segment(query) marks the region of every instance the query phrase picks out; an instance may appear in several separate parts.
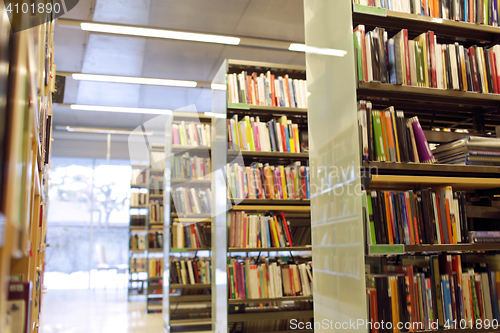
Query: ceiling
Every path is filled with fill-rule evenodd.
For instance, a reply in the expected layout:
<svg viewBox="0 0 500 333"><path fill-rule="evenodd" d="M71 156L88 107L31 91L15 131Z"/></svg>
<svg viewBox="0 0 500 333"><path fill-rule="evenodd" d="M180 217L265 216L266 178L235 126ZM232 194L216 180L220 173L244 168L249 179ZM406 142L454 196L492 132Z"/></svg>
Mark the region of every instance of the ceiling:
<svg viewBox="0 0 500 333"><path fill-rule="evenodd" d="M76 72L190 80L210 82L223 61L226 58L305 65L304 53L268 49L149 38L119 36L107 34L88 33L76 28L56 26L55 35L55 61L58 71ZM80 0L77 6L61 18L149 26L153 27L247 37L254 37L303 43L304 37L303 0L297 0L92 0ZM80 81L67 77L64 100L65 104L76 103L80 104L156 108L175 110L193 104L198 111L211 111L211 90L206 88L186 88ZM75 111L64 105L54 105L54 125L125 128L134 128L152 116L145 115L82 111Z"/></svg>

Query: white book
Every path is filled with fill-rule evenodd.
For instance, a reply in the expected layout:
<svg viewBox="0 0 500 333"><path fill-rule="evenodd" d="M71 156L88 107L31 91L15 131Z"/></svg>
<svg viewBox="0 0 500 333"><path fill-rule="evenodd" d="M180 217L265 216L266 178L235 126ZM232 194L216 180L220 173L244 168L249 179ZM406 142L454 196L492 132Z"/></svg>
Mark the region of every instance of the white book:
<svg viewBox="0 0 500 333"><path fill-rule="evenodd" d="M268 266L269 268L269 272L270 272L269 276L268 285L269 290L270 298L276 298L277 296L275 278L276 273L275 269L276 263L272 263Z"/></svg>
<svg viewBox="0 0 500 333"><path fill-rule="evenodd" d="M462 277L461 278L463 291L462 292L462 298L464 306L464 312L467 325L468 328L468 325L469 321L473 319L472 316L472 312L470 296L469 281L469 274L467 273L462 273Z"/></svg>
<svg viewBox="0 0 500 333"><path fill-rule="evenodd" d="M415 48L415 41L413 40L409 40L408 43L410 58L411 80L412 86L417 86L417 72L416 67Z"/></svg>
<svg viewBox="0 0 500 333"><path fill-rule="evenodd" d="M440 44L435 43L435 50L436 68L436 72L438 88L440 89L444 89L443 72L443 66L441 53L441 49L442 49ZM437 40L435 35L435 41Z"/></svg>
<svg viewBox="0 0 500 333"><path fill-rule="evenodd" d="M189 274L190 284L194 284L196 283L194 275L192 262L190 259L188 262L188 270Z"/></svg>
<svg viewBox="0 0 500 333"><path fill-rule="evenodd" d="M265 105L265 78L264 74L261 73L258 78L257 83L258 81L258 86L259 104L261 105Z"/></svg>
<svg viewBox="0 0 500 333"><path fill-rule="evenodd" d="M485 74L483 70L483 64L480 48L476 48L475 51L477 67L477 70L479 73L481 84L481 92L485 93L486 91Z"/></svg>
<svg viewBox="0 0 500 333"><path fill-rule="evenodd" d="M307 96L307 81L305 80L299 80L299 84L300 83L302 87L301 92L302 92L303 108L307 108L308 107Z"/></svg>
<svg viewBox="0 0 500 333"><path fill-rule="evenodd" d="M457 56L455 47L456 46L452 44L448 46L450 57L452 79L453 89L455 90L459 90L459 79L458 75Z"/></svg>
<svg viewBox="0 0 500 333"><path fill-rule="evenodd" d="M371 32L367 32L365 37L366 49L366 62L367 66L368 82L372 82L373 80L373 71L372 67L371 50Z"/></svg>
<svg viewBox="0 0 500 333"><path fill-rule="evenodd" d="M294 86L294 91L296 92L295 97L296 107L301 108L302 106L301 98L301 94L299 90L298 84L298 80L297 79L293 79L292 82L293 88Z"/></svg>
<svg viewBox="0 0 500 333"><path fill-rule="evenodd" d="M489 284L489 277L487 272L482 272L481 275L481 281L483 298L483 302L485 306L483 311L485 315L485 319L489 319L490 323L493 319L493 315L491 297L490 289ZM494 295L495 298L498 295Z"/></svg>

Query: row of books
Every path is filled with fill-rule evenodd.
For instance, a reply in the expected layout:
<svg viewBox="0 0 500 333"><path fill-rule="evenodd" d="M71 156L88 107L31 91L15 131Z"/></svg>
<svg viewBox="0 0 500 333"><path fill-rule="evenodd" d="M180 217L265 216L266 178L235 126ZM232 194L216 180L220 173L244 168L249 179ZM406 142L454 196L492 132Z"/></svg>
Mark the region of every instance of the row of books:
<svg viewBox="0 0 500 333"><path fill-rule="evenodd" d="M130 238L129 242L130 246L130 250L146 250L146 235L144 234L133 234L129 236L131 237Z"/></svg>
<svg viewBox="0 0 500 333"><path fill-rule="evenodd" d="M254 71L250 76L245 70L241 73L227 74L228 94L228 103L241 103L266 106L276 106L298 108L307 108L307 84L305 80L291 78L287 75L277 77L269 71L266 74L262 73L258 74Z"/></svg>
<svg viewBox="0 0 500 333"><path fill-rule="evenodd" d="M206 249L211 247L211 223L193 223L191 224L175 222L172 225L172 248L186 248L195 249L202 248Z"/></svg>
<svg viewBox="0 0 500 333"><path fill-rule="evenodd" d="M438 160L439 163L443 163L467 165L500 165L500 138L488 137L469 136L444 144L439 145L433 152Z"/></svg>
<svg viewBox="0 0 500 333"><path fill-rule="evenodd" d="M174 123L172 126L173 145L194 146L204 146L211 147L211 125L207 124L201 124L197 122L188 122L182 121L179 123Z"/></svg>
<svg viewBox="0 0 500 333"><path fill-rule="evenodd" d="M228 164L227 169L227 174L228 194L230 198L239 199L292 199L297 200L306 199L310 199L310 179L308 166L301 166L300 161L297 161L288 166L271 166L268 164L257 163L250 166L240 166L238 163Z"/></svg>
<svg viewBox="0 0 500 333"><path fill-rule="evenodd" d="M172 167L172 171L171 176L173 180L177 179L181 180L192 179L202 179L209 180L211 176L211 161L210 157L206 157L192 156L187 152L182 155L178 155L174 156Z"/></svg>
<svg viewBox="0 0 500 333"><path fill-rule="evenodd" d="M243 262L239 262L235 259L228 258L228 275L229 299L248 299L271 298L277 298L287 296L311 296L313 276L311 264L283 264L276 262L270 262L268 257L264 263L251 263L251 259L247 259Z"/></svg>
<svg viewBox="0 0 500 333"><path fill-rule="evenodd" d="M150 179L149 193L155 195L162 195L163 193L163 181L164 179L162 175L152 175L151 174ZM155 169L158 170L163 170L164 166L160 169Z"/></svg>
<svg viewBox="0 0 500 333"><path fill-rule="evenodd" d="M148 261L148 277L151 278L161 278L163 275L163 265L164 259L162 258L149 258Z"/></svg>
<svg viewBox="0 0 500 333"><path fill-rule="evenodd" d="M172 196L177 214L209 214L211 211L211 189L209 188L204 189L198 188L176 187L178 188L172 188Z"/></svg>
<svg viewBox="0 0 500 333"><path fill-rule="evenodd" d="M499 8L497 0L354 0L354 4L384 8L388 10L425 16L444 19L473 23L495 26L498 26L499 19L498 8Z"/></svg>
<svg viewBox="0 0 500 333"><path fill-rule="evenodd" d="M269 152L273 151L298 153L305 150L304 135L303 131L299 131L298 124L295 124L284 115L278 119L272 119L266 123L261 121L259 116L255 117L245 116L240 121L237 114L227 120L228 134L228 149L250 151L264 151Z"/></svg>
<svg viewBox="0 0 500 333"><path fill-rule="evenodd" d="M173 284L183 284L187 285L200 284L211 284L211 261L208 259L197 259L173 259L171 262L171 266L170 273L171 271L170 282Z"/></svg>
<svg viewBox="0 0 500 333"><path fill-rule="evenodd" d="M380 111L372 110L372 102L362 100L358 102L358 120L361 126L362 132L362 145L363 159L369 161L411 162L422 163L434 163L435 159L419 122L418 117L404 118L404 111L396 111L392 106Z"/></svg>
<svg viewBox="0 0 500 333"><path fill-rule="evenodd" d="M373 323L380 322L393 323L394 328L398 322L412 324L400 331L416 331L435 330L439 328L454 329L464 329L473 327L484 328L491 327L500 317L499 311L500 271L493 270L491 265L481 260L477 262L472 262L465 260L459 255L435 255L423 257L404 258L401 265L382 265L382 270L377 274L366 274L367 300L369 307L369 317ZM378 332L391 332L381 328ZM377 332L373 326L371 332Z"/></svg>
<svg viewBox="0 0 500 333"><path fill-rule="evenodd" d="M129 264L129 269L130 273L146 272L146 268L147 258L141 257L130 257Z"/></svg>
<svg viewBox="0 0 500 333"><path fill-rule="evenodd" d="M147 219L147 215L131 215L130 218L130 226L135 227L145 227L146 225Z"/></svg>
<svg viewBox="0 0 500 333"><path fill-rule="evenodd" d="M149 203L149 219L150 223L162 223L164 220L164 208L162 200L156 200L150 200Z"/></svg>
<svg viewBox="0 0 500 333"><path fill-rule="evenodd" d="M500 64L497 60L500 56L500 46L496 45L488 49L477 46L466 48L458 43L450 44L437 44L434 32L423 33L413 40L408 40L408 33L406 29L402 30L392 38L388 38L387 32L381 27L365 34L364 25L360 25L354 30L357 58L358 80L371 82L373 81L385 83L434 88L479 92L484 93L500 93Z"/></svg>
<svg viewBox="0 0 500 333"><path fill-rule="evenodd" d="M290 229L290 222L286 220L284 212L276 213L272 213L264 215L260 214L248 214L243 211L235 211L228 213L229 229L229 248L250 248L293 247L293 241Z"/></svg>
<svg viewBox="0 0 500 333"><path fill-rule="evenodd" d="M164 245L164 241L163 236L164 236L163 232L155 231L157 232L149 232L148 235L148 244L150 249L163 249Z"/></svg>
<svg viewBox="0 0 500 333"><path fill-rule="evenodd" d="M368 211L369 215L367 227L369 243L374 244L456 244L468 241L468 232L466 208L466 197L465 192L453 191L451 186L433 189L411 190L402 192L394 191L371 191L367 196Z"/></svg>
<svg viewBox="0 0 500 333"><path fill-rule="evenodd" d="M154 150L150 152L150 168L151 172L158 171L163 171L165 168L165 161L166 157L165 152L162 148L161 150Z"/></svg>
<svg viewBox="0 0 500 333"><path fill-rule="evenodd" d="M148 201L148 193L140 192L131 192L130 203L131 206L133 207L142 206L146 206Z"/></svg>
<svg viewBox="0 0 500 333"><path fill-rule="evenodd" d="M141 169L137 169L133 168L132 171L131 185L134 186L147 186L147 173L143 170Z"/></svg>

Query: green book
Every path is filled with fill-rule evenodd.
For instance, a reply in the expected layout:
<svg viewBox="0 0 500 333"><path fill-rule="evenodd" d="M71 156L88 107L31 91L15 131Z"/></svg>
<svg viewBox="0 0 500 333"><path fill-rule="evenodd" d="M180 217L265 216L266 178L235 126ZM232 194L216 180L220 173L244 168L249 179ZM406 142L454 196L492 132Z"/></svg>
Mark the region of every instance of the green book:
<svg viewBox="0 0 500 333"><path fill-rule="evenodd" d="M374 218L372 205L371 196L365 192L368 210L369 220L370 232L371 244L373 245L377 244L376 241L375 231Z"/></svg>
<svg viewBox="0 0 500 333"><path fill-rule="evenodd" d="M434 305L435 313L437 314L438 324L439 327L443 327L445 323L443 296L441 288L441 280L439 268L439 258L437 255L433 255L430 262L431 272L431 277L432 291L434 296L435 294L434 301Z"/></svg>
<svg viewBox="0 0 500 333"><path fill-rule="evenodd" d="M489 9L490 1L486 0L483 3L483 9L484 7L483 16L483 24L488 25L489 23Z"/></svg>
<svg viewBox="0 0 500 333"><path fill-rule="evenodd" d="M386 161L386 156L384 147L384 143L382 135L382 126L381 122L380 113L377 111L373 111L373 127L375 146L375 156L378 161Z"/></svg>
<svg viewBox="0 0 500 333"><path fill-rule="evenodd" d="M424 86L425 80L423 76L423 60L422 51L423 53L422 47L419 41L415 41L415 58L416 68L417 86L421 86L420 87Z"/></svg>
<svg viewBox="0 0 500 333"><path fill-rule="evenodd" d="M229 265L228 267L229 269L230 283L231 295L231 299L236 299L235 288L234 273L234 269L233 265Z"/></svg>
<svg viewBox="0 0 500 333"><path fill-rule="evenodd" d="M468 271L470 278L470 283L472 299L473 309L474 321L479 319L481 321L481 317L479 309L478 297L476 287L474 270L471 267Z"/></svg>
<svg viewBox="0 0 500 333"><path fill-rule="evenodd" d="M362 56L363 56L361 43L360 32L358 31L354 31L353 36L356 55L357 61L357 65L358 81L364 81L363 72L363 61Z"/></svg>

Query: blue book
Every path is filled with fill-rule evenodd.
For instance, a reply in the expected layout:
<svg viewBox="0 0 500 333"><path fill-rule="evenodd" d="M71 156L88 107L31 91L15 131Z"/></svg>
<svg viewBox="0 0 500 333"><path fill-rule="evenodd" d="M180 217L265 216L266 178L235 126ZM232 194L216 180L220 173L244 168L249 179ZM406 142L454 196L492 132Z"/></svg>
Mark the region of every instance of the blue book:
<svg viewBox="0 0 500 333"><path fill-rule="evenodd" d="M286 106L284 98L285 98L284 88L283 83L283 79L282 77L280 81L279 79L280 92L281 90L280 106L284 107Z"/></svg>
<svg viewBox="0 0 500 333"><path fill-rule="evenodd" d="M449 325L453 319L452 312L451 296L450 285L448 275L441 275L441 284L443 296L443 300L445 316L445 321L449 321L448 322Z"/></svg>
<svg viewBox="0 0 500 333"><path fill-rule="evenodd" d="M464 0L464 18L467 23L468 20L468 0Z"/></svg>
<svg viewBox="0 0 500 333"><path fill-rule="evenodd" d="M290 138L288 129L288 125L286 124L283 126L285 130L286 145L287 147L287 152L291 152L290 142Z"/></svg>
<svg viewBox="0 0 500 333"><path fill-rule="evenodd" d="M275 139L276 141L274 129L275 129L274 123L274 119L266 123L268 124L268 128L270 135L271 147L272 151L277 151L276 146L276 144Z"/></svg>
<svg viewBox="0 0 500 333"><path fill-rule="evenodd" d="M248 196L248 181L246 172L243 172L243 179L244 181L243 186L244 186L243 191L244 193L243 192L243 197L246 199L248 199L249 195ZM246 188L247 190L245 190Z"/></svg>
<svg viewBox="0 0 500 333"><path fill-rule="evenodd" d="M272 247L271 242L271 235L270 231L269 224L270 223L268 219L266 222L267 236L267 246L268 248Z"/></svg>
<svg viewBox="0 0 500 333"><path fill-rule="evenodd" d="M309 199L310 199L310 184L309 171L309 167L307 166L305 167L306 185L306 198Z"/></svg>
<svg viewBox="0 0 500 333"><path fill-rule="evenodd" d="M396 65L395 56L395 52L394 39L392 38L388 40L388 49L389 69L389 83L393 84L397 84Z"/></svg>
<svg viewBox="0 0 500 333"><path fill-rule="evenodd" d="M185 227L184 226L185 243L186 246L187 244L187 248L192 248L191 243L191 239L189 231L189 229Z"/></svg>
<svg viewBox="0 0 500 333"><path fill-rule="evenodd" d="M397 232L397 226L396 228L398 218L397 217L395 213L395 219L393 232L395 243L396 244L401 244L399 237L399 232ZM392 203L392 205L395 212L396 202L394 197L394 193L392 190L390 193L391 197Z"/></svg>

